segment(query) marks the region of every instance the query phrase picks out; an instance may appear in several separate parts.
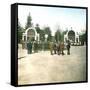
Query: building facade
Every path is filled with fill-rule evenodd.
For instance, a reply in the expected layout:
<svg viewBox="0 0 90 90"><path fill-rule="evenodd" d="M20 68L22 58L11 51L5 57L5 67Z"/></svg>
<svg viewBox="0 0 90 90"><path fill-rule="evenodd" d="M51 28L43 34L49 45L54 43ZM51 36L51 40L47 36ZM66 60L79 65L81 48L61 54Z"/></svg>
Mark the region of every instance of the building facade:
<svg viewBox="0 0 90 90"><path fill-rule="evenodd" d="M22 40L25 42L30 41L35 41L35 40L39 41L39 34L37 33L35 28L33 27L29 27L31 28L26 29L22 36Z"/></svg>
<svg viewBox="0 0 90 90"><path fill-rule="evenodd" d="M78 44L76 45L80 44L80 40L79 42L80 38L79 40L79 34L73 30L71 29L72 30L68 30L66 34L64 36L64 42L67 42L65 41L70 40L71 44L71 45Z"/></svg>

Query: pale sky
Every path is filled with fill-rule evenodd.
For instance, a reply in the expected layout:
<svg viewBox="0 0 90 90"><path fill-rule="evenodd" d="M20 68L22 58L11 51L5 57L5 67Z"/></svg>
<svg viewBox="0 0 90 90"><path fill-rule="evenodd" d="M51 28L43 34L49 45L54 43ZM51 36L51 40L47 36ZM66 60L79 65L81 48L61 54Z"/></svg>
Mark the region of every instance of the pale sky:
<svg viewBox="0 0 90 90"><path fill-rule="evenodd" d="M82 30L86 30L86 11L85 9L69 8L65 8L53 7L49 7L33 6L29 6L19 5L18 10L18 17L20 22L23 27L25 27L26 21L27 21L27 17L29 14L29 12L32 18L32 22L34 25L34 27L37 23L39 24L41 29L45 26L49 26L51 28L52 32L52 35L56 30L57 26L60 26L61 31L62 30L66 30L66 28L70 29L72 27L73 30L77 32L80 32Z"/></svg>

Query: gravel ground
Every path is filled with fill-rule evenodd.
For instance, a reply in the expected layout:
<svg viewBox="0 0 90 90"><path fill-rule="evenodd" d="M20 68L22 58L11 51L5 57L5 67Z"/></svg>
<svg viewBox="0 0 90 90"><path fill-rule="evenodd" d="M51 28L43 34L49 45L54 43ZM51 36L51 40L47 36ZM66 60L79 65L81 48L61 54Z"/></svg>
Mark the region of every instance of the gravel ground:
<svg viewBox="0 0 90 90"><path fill-rule="evenodd" d="M27 54L27 50L25 50L19 49L18 70L18 83L19 85L32 84L48 83L65 82L81 81L85 81L86 79L86 47L84 46L72 46L71 49L71 55L63 55L65 56L59 55L50 55L50 52L48 51L43 51L36 53L31 54ZM66 54L66 51L65 52Z"/></svg>

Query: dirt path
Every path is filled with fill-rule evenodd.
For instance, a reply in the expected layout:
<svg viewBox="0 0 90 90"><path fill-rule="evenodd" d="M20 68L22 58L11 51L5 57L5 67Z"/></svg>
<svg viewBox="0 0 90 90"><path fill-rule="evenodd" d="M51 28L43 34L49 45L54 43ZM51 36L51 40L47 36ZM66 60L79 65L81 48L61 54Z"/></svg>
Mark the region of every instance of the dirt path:
<svg viewBox="0 0 90 90"><path fill-rule="evenodd" d="M61 56L63 55L58 56L60 55L50 55L50 52L48 51L36 53L28 55L29 54L25 54L25 57L19 59L18 62L18 81L19 79L18 83L19 85L26 84L30 84L47 83L60 82L64 82L81 81L85 81L86 79L86 55L85 57L86 53L86 49L85 46L80 46L82 47L72 47L71 50L71 55L67 55ZM28 51L24 51L25 53Z"/></svg>

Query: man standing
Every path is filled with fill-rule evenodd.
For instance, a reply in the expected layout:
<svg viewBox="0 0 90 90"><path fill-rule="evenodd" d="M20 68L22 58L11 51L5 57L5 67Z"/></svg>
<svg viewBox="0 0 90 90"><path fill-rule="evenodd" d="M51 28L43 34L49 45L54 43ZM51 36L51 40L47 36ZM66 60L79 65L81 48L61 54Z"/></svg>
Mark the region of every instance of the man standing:
<svg viewBox="0 0 90 90"><path fill-rule="evenodd" d="M61 42L60 48L61 46L61 52L63 56L64 54L64 42Z"/></svg>
<svg viewBox="0 0 90 90"><path fill-rule="evenodd" d="M69 40L67 40L67 55L70 55L70 46L71 44Z"/></svg>
<svg viewBox="0 0 90 90"><path fill-rule="evenodd" d="M27 41L27 46L28 54L31 54L32 52L32 44L30 40L28 43Z"/></svg>
<svg viewBox="0 0 90 90"><path fill-rule="evenodd" d="M49 47L51 55L53 55L53 42L50 42L49 45Z"/></svg>
<svg viewBox="0 0 90 90"><path fill-rule="evenodd" d="M57 52L59 56L61 52L61 43L59 42L57 46Z"/></svg>
<svg viewBox="0 0 90 90"><path fill-rule="evenodd" d="M38 52L38 45L37 41L34 41L34 51L35 53Z"/></svg>
<svg viewBox="0 0 90 90"><path fill-rule="evenodd" d="M53 50L54 48L54 54L58 53L57 52L57 43L54 43Z"/></svg>

